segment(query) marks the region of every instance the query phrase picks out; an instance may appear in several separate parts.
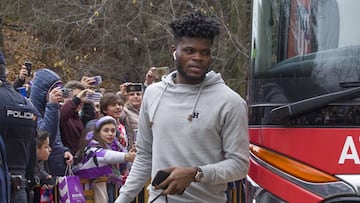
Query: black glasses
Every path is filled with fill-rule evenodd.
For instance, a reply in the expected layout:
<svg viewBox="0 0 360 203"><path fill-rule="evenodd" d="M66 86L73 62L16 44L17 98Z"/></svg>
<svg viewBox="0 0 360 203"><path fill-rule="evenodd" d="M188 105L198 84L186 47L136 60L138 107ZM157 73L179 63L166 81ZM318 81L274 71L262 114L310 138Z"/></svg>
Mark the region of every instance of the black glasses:
<svg viewBox="0 0 360 203"><path fill-rule="evenodd" d="M163 193L161 193L158 195L152 200L149 202L151 203L155 202L159 197L163 195ZM168 199L166 194L165 197L165 202L168 203Z"/></svg>

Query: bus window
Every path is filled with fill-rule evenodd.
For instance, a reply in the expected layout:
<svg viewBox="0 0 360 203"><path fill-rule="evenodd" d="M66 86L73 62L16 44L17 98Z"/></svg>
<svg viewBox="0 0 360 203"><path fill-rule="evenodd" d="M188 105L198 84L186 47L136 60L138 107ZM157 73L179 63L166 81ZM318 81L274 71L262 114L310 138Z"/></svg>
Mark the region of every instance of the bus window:
<svg viewBox="0 0 360 203"><path fill-rule="evenodd" d="M360 8L360 1L354 0L318 0L259 0L254 2L253 38L252 45L253 53L252 57L249 88L253 91L249 93L249 100L256 103L267 103L272 102L265 99L270 97L262 96L263 88L268 88L270 84L280 87L286 99L282 102L292 102L328 93L342 90L339 84L345 82L355 82L360 80L360 37L360 26L354 26L351 22L360 14L355 8Z"/></svg>

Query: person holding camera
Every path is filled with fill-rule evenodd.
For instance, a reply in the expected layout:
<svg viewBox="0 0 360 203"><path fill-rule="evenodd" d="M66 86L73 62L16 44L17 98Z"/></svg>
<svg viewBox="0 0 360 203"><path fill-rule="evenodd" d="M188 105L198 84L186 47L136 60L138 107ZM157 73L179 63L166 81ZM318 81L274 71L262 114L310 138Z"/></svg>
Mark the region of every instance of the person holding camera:
<svg viewBox="0 0 360 203"><path fill-rule="evenodd" d="M64 102L60 109L60 125L61 139L64 145L69 148L71 153L74 154L79 150L81 142L85 139L83 135L84 125L80 117L79 113L85 103L87 94L93 94L93 90L87 89L81 82L74 80L67 82L62 89L63 93Z"/></svg>
<svg viewBox="0 0 360 203"><path fill-rule="evenodd" d="M140 109L142 101L142 98L145 86L140 83L131 83L127 82L120 85L120 91L117 93L123 96L120 96L126 101L123 110L121 114L120 122L124 124L126 132L127 138L127 148L130 152L130 150L136 150L135 144L136 142L138 129L138 125ZM144 202L144 192L145 188L144 187L140 193L139 193L137 201L139 202Z"/></svg>
<svg viewBox="0 0 360 203"><path fill-rule="evenodd" d="M211 58L211 52L214 39L220 32L220 25L214 16L208 16L198 11L173 20L170 25L174 35L174 43L172 47L172 54L175 60L176 70L165 77L161 81L148 86L144 94L140 112L138 138L136 144L137 154L126 182L120 189L120 194L115 203L129 203L135 198L150 177L154 187L149 187L149 202L212 202L223 203L227 202L226 193L227 183L245 178L249 167L249 149L247 107L246 102L241 96L226 85L220 74L210 70Z"/></svg>
<svg viewBox="0 0 360 203"><path fill-rule="evenodd" d="M62 81L58 74L51 70L46 68L37 70L34 75L32 89L33 90L30 95L30 99L33 104L38 112L38 128L45 131L49 132L50 136L50 147L53 149L47 162L49 169L49 173L55 176L64 176L66 167L66 165L70 165L73 161L73 155L70 153L68 148L64 146L61 140L60 129L59 127L60 123L60 102L63 101L63 94L61 89L62 85Z"/></svg>
<svg viewBox="0 0 360 203"><path fill-rule="evenodd" d="M138 129L138 124L140 108L141 106L144 87L142 83L125 83L124 82L123 87L121 92L125 92L126 93L122 93L122 98L125 98L125 104L123 110L121 114L120 122L124 124L126 130L127 140L127 146L128 150L134 149L135 145L136 133Z"/></svg>
<svg viewBox="0 0 360 203"><path fill-rule="evenodd" d="M19 92L19 88L25 88L25 93L21 93L23 94L26 94L26 98L30 96L31 89L31 85L29 84L31 77L32 65L30 62L26 62L23 64L21 68L18 76L12 84L13 88Z"/></svg>

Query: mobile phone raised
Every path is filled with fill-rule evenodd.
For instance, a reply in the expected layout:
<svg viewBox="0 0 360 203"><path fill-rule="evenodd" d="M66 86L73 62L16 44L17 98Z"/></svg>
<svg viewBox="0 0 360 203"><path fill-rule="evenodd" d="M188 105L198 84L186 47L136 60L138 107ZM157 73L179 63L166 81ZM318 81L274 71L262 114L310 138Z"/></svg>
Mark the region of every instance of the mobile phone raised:
<svg viewBox="0 0 360 203"><path fill-rule="evenodd" d="M32 68L32 63L30 62L25 62L24 65L25 66L27 71L28 71L28 76L32 75L31 74Z"/></svg>
<svg viewBox="0 0 360 203"><path fill-rule="evenodd" d="M155 78L158 79L162 79L160 78L164 75L168 75L169 73L169 67L157 67L155 70Z"/></svg>
<svg viewBox="0 0 360 203"><path fill-rule="evenodd" d="M98 76L94 76L93 78L95 81L90 84L92 85L100 85L102 82L102 78L99 74Z"/></svg>
<svg viewBox="0 0 360 203"><path fill-rule="evenodd" d="M95 102L99 102L102 96L103 95L99 92L95 92L91 94L87 93L85 99L89 101Z"/></svg>

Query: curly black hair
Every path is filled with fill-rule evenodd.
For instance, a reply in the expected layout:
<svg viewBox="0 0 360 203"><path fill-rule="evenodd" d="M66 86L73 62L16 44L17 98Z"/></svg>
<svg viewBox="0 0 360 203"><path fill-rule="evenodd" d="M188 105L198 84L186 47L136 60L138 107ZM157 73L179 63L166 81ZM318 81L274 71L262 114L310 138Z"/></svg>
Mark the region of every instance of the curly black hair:
<svg viewBox="0 0 360 203"><path fill-rule="evenodd" d="M209 39L213 42L214 37L218 35L220 32L220 24L213 15L206 15L199 11L196 11L196 12L188 14L176 19L170 23L170 27L172 28L174 36L175 41L176 40L182 37L192 37L205 38Z"/></svg>

